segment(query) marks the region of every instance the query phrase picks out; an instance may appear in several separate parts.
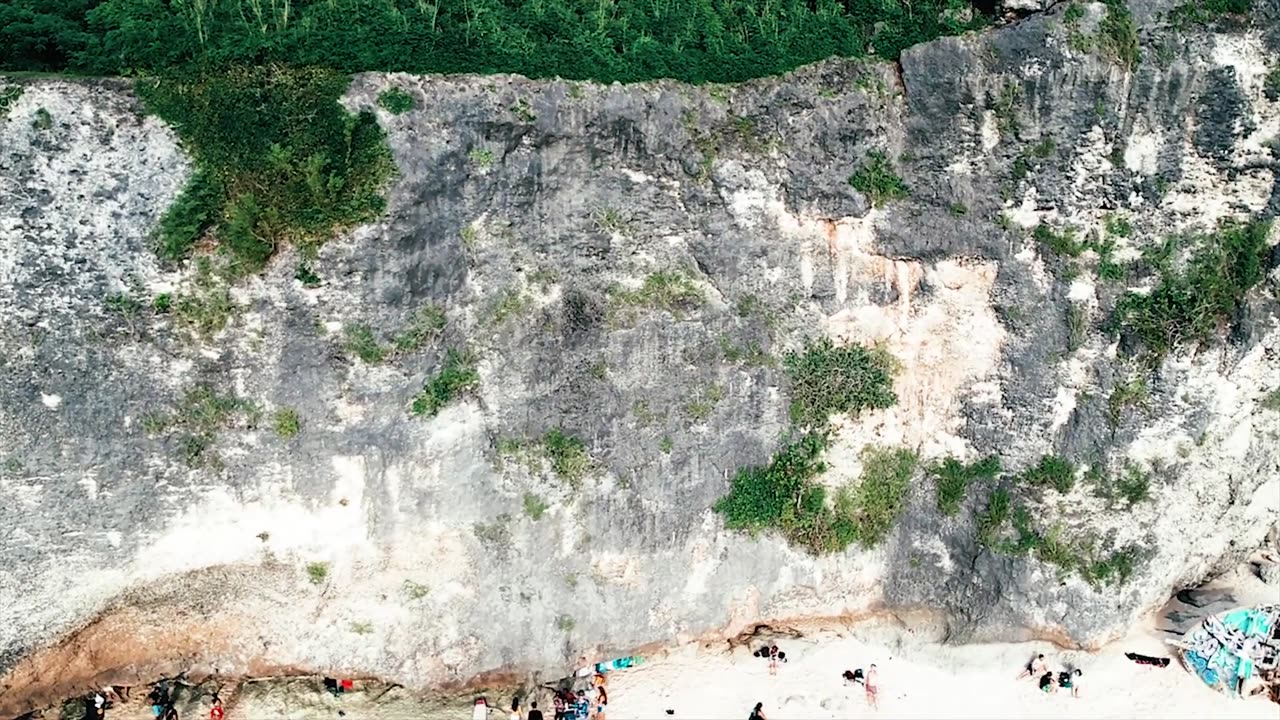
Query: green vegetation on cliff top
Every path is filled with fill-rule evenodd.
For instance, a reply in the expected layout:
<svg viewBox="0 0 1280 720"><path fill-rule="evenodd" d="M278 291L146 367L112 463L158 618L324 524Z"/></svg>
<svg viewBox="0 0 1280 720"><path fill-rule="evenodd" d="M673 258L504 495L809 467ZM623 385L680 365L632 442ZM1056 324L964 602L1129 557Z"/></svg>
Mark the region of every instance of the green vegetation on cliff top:
<svg viewBox="0 0 1280 720"><path fill-rule="evenodd" d="M694 82L734 82L778 73L831 56L861 56L870 53L893 59L911 45L974 28L985 21L965 0L848 3L837 0L657 0L625 3L590 0L472 0L450 3L413 0L335 0L163 2L156 0L11 0L0 5L0 69L71 72L111 75L152 74L190 65L221 66L273 63L329 67L341 72L394 71L421 73L519 73L529 76L631 82L665 77Z"/></svg>

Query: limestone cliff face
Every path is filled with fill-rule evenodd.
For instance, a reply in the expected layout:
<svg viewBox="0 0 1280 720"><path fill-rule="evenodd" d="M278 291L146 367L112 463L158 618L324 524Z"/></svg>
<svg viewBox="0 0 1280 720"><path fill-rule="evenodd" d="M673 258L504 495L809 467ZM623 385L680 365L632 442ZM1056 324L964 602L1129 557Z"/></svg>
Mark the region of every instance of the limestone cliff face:
<svg viewBox="0 0 1280 720"><path fill-rule="evenodd" d="M145 678L183 668L230 673L319 668L386 677L417 688L468 681L489 672L556 671L579 658L794 618L928 609L955 639L1041 636L1090 646L1113 637L1170 593L1261 542L1280 511L1280 413L1263 403L1280 385L1280 332L1274 268L1215 346L1171 356L1152 378L1145 402L1110 413L1108 397L1133 364L1100 325L1121 292L1151 281L1103 282L1089 253L1070 267L1030 236L1037 223L1101 232L1108 216L1128 219L1134 232L1117 239L1116 258L1132 260L1171 233L1212 229L1221 219L1267 217L1280 211L1280 102L1263 93L1264 77L1280 51L1280 30L1174 31L1158 20L1161 7L1135 7L1146 57L1131 73L1068 36L1096 32L1102 4L1069 25L1053 11L983 35L942 40L907 51L899 65L834 61L738 87L696 87L664 82L626 87L492 77L358 76L344 102L370 108L385 87L407 89L417 106L401 116L378 110L399 166L384 219L335 238L310 259L284 248L265 272L230 288L226 327L204 337L150 304L156 296L207 297L196 263L168 268L150 252L150 234L191 171L171 129L142 113L127 84L29 79L0 127L0 663L0 715L15 714L97 678ZM900 361L896 407L839 421L824 483L853 480L865 445L908 445L928 458L999 453L1015 471L1052 452L1113 469L1128 461L1153 473L1152 499L1125 511L1110 509L1081 482L1067 495L1045 492L1027 500L1046 523L1147 552L1129 583L1101 590L1029 557L994 555L975 540L975 517L991 488L975 487L957 517L937 513L932 482L918 474L908 509L880 548L814 558L774 536L729 533L710 508L739 467L766 462L787 426L788 378L774 359L818 336L884 345ZM477 358L479 390L426 419L410 415L409 404L455 347ZM368 364L344 349L350 329L364 324L385 345L427 304L445 309L444 331L421 347ZM877 208L845 181L871 151L883 152L910 187L910 197ZM200 386L241 403L199 449L172 428ZM578 484L562 480L527 447L555 428L584 441L592 466ZM618 302L654 273L680 273L706 300L675 311ZM280 438L272 414L296 409L301 432ZM1260 3L1254 27L1280 28L1274 3ZM295 278L300 262L320 283ZM43 107L52 127L31 121Z"/></svg>

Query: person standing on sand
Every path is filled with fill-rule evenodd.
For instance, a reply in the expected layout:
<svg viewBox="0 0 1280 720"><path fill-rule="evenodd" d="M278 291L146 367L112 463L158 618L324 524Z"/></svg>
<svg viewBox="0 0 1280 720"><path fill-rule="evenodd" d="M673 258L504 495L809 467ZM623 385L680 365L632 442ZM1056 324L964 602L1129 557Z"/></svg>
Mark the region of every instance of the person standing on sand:
<svg viewBox="0 0 1280 720"><path fill-rule="evenodd" d="M527 717L527 720L543 720L543 714L538 708L538 704L536 701L532 701L530 707Z"/></svg>
<svg viewBox="0 0 1280 720"><path fill-rule="evenodd" d="M762 710L762 702L757 702L747 720L768 720Z"/></svg>
<svg viewBox="0 0 1280 720"><path fill-rule="evenodd" d="M1072 675L1070 689L1071 687L1071 696L1074 698L1079 698L1079 693L1082 671L1078 668L1073 671Z"/></svg>
<svg viewBox="0 0 1280 720"><path fill-rule="evenodd" d="M779 648L775 645L770 646L769 659L769 675L777 675Z"/></svg>
<svg viewBox="0 0 1280 720"><path fill-rule="evenodd" d="M869 667L864 679L867 703L871 707L878 710L878 672L876 664L871 664Z"/></svg>
<svg viewBox="0 0 1280 720"><path fill-rule="evenodd" d="M595 699L595 713L594 720L606 720L606 710L608 701L607 692L602 684L597 691Z"/></svg>

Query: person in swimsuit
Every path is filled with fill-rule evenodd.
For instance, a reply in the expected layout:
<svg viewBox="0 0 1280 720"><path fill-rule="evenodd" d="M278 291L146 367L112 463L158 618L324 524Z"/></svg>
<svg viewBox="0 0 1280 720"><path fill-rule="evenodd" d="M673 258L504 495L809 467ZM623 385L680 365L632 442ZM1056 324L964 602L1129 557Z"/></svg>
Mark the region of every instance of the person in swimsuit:
<svg viewBox="0 0 1280 720"><path fill-rule="evenodd" d="M757 702L750 714L748 720L768 720L762 710L762 702Z"/></svg>
<svg viewBox="0 0 1280 720"><path fill-rule="evenodd" d="M606 720L605 714L608 701L606 688L602 685L598 688L595 700L595 720Z"/></svg>
<svg viewBox="0 0 1280 720"><path fill-rule="evenodd" d="M214 695L212 701L212 706L210 712L210 720L224 720L225 712L222 701L217 695Z"/></svg>
<svg viewBox="0 0 1280 720"><path fill-rule="evenodd" d="M769 675L777 675L779 650L776 645L770 646L769 659Z"/></svg>
<svg viewBox="0 0 1280 720"><path fill-rule="evenodd" d="M1070 686L1072 697L1077 698L1079 697L1080 683L1080 679L1082 675L1082 671L1078 668L1073 671Z"/></svg>
<svg viewBox="0 0 1280 720"><path fill-rule="evenodd" d="M867 704L873 708L878 710L878 673L876 664L871 664L865 676L864 682L867 700Z"/></svg>

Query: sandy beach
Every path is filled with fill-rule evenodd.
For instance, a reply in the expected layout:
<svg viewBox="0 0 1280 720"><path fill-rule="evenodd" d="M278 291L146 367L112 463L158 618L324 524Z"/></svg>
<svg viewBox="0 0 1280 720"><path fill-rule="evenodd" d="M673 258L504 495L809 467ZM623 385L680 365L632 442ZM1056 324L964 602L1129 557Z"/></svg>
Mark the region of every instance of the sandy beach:
<svg viewBox="0 0 1280 720"><path fill-rule="evenodd" d="M1140 631L1098 653L1061 652L1043 643L977 645L949 647L924 643L893 648L830 632L800 639L778 641L789 657L774 677L768 674L768 663L742 647L730 655L686 649L633 670L618 673L610 681L609 720L626 720L667 717L665 710L674 709L673 718L746 718L755 702L762 702L769 720L796 718L1214 718L1279 718L1280 707L1262 698L1232 699L1209 689L1175 662L1162 669L1137 665L1122 655L1126 651L1166 656L1170 653L1152 633ZM1044 653L1053 671L1068 666L1083 669L1080 697L1074 698L1067 692L1044 694L1031 679L1015 680L1020 668L1037 653ZM862 685L844 686L841 674L845 669L865 668L874 661L881 673L879 711L868 706Z"/></svg>
<svg viewBox="0 0 1280 720"><path fill-rule="evenodd" d="M769 674L767 660L754 657L746 646L730 652L685 646L640 667L611 674L609 720L635 720L653 718L746 718L755 702L762 702L769 720L882 717L893 718L1252 718L1278 720L1280 707L1261 696L1245 699L1232 698L1212 690L1183 668L1152 621L1096 653L1060 650L1048 643L1014 643L950 646L913 638L912 634L865 626L819 631L802 638L776 640L788 657L775 676ZM1067 692L1043 693L1032 679L1015 679L1024 665L1037 654L1044 653L1051 669L1081 668L1080 698ZM869 707L862 685L843 685L842 671L866 667L875 662L880 672L879 710ZM1226 579L1243 605L1275 596L1274 590L1241 573ZM1164 669L1135 664L1124 656L1125 651L1174 658Z"/></svg>

